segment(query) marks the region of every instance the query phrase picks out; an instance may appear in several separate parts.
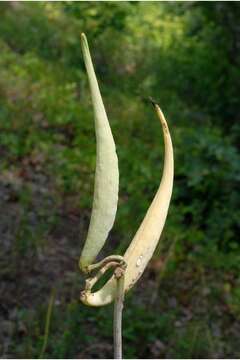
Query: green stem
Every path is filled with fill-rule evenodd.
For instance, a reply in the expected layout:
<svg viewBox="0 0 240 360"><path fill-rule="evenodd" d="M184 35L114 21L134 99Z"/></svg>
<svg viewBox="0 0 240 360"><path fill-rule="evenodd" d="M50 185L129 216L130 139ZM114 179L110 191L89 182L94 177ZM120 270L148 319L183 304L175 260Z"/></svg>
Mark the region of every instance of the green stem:
<svg viewBox="0 0 240 360"><path fill-rule="evenodd" d="M116 296L114 304L114 318L113 325L114 345L114 358L117 359L122 359L122 316L124 297L124 269L123 269L119 267L115 270L115 276L117 281Z"/></svg>
<svg viewBox="0 0 240 360"><path fill-rule="evenodd" d="M49 302L47 311L45 327L44 334L44 339L41 351L39 358L40 359L42 359L44 354L46 350L48 340L50 324L52 312L53 307L55 298L56 292L55 288L53 288L51 293Z"/></svg>

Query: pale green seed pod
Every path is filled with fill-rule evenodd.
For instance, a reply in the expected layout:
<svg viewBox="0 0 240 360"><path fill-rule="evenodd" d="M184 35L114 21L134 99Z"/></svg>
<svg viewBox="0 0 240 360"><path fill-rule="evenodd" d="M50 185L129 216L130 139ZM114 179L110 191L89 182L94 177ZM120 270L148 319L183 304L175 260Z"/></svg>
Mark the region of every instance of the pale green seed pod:
<svg viewBox="0 0 240 360"><path fill-rule="evenodd" d="M81 255L79 264L82 271L88 271L87 267L92 263L102 248L114 223L117 209L119 181L118 162L113 136L111 131L99 88L91 58L86 36L82 33L81 38L81 42L84 60L89 82L93 106L94 110L95 128L97 148L95 176L94 194L91 218L86 241Z"/></svg>

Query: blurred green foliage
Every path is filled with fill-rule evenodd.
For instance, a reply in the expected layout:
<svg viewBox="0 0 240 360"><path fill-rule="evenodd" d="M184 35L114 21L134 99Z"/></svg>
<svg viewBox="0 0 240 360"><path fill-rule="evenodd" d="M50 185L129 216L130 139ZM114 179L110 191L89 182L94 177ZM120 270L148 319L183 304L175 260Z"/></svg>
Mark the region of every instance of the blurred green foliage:
<svg viewBox="0 0 240 360"><path fill-rule="evenodd" d="M145 99L150 95L160 104L168 120L173 140L175 156L175 176L173 197L163 239L166 243L176 242L176 251L174 272L178 263L189 260L213 270L238 273L240 269L240 244L238 236L240 228L239 192L240 172L239 144L240 140L239 110L240 74L239 27L240 7L238 2L113 2L85 2L29 3L12 2L1 4L0 42L0 129L1 173L21 171L26 159L39 167L36 171L46 176L58 197L72 195L82 212L89 218L91 206L95 160L95 144L92 109L80 45L80 34L84 31L88 38L99 82L116 143L120 170L120 191L119 208L114 231L119 251L123 251L128 245L146 211L161 178L163 149L160 127L152 108ZM34 248L47 231L45 218L49 217L43 214L38 235L26 228L28 217L23 217L23 224L16 238L17 249L24 253L29 246ZM135 341L135 332L142 332L142 324L136 324L134 329L126 325L126 339ZM63 357L67 354L58 346L51 355L55 357ZM240 305L239 292L235 290L236 296L229 300L235 306ZM69 333L64 333L64 343L73 341L70 328ZM27 189L21 200L31 206ZM179 354L192 355L183 351L185 344L179 341ZM143 318L144 325L151 324L153 320ZM129 357L138 356L134 351L129 353ZM191 328L185 337L192 336ZM159 329L166 324L158 323ZM52 223L56 220L53 214ZM82 243L85 237L81 234ZM200 349L197 356L202 354Z"/></svg>
<svg viewBox="0 0 240 360"><path fill-rule="evenodd" d="M79 198L79 206L90 208L95 157L95 144L89 91L83 66L79 38L80 32L85 31L89 38L95 64L116 142L120 163L121 180L120 207L116 231L122 232L129 239L136 229L157 187L161 175L162 157L161 131L154 119L155 115L144 99L149 95L155 96L169 119L175 150L175 179L174 194L166 234L172 238L180 236L184 238L179 247L187 243L192 247L198 245L204 260L206 254L216 256L222 252L239 262L237 233L239 229L240 212L237 205L240 201L238 188L240 160L237 147L239 138L239 131L237 123L239 84L239 54L233 50L235 33L234 20L239 12L239 5L234 3L198 4L98 3L94 5L85 2L54 4L50 3L2 5L0 70L1 100L1 149L4 155L1 169L18 166L22 158L40 154L43 158L43 169L56 183L62 192L74 192ZM231 19L232 27L227 27Z"/></svg>

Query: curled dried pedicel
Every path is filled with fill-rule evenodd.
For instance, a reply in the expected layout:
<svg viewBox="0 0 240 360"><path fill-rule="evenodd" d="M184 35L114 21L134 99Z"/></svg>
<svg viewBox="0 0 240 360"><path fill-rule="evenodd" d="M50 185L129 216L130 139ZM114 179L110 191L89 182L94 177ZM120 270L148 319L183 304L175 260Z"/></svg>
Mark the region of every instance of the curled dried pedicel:
<svg viewBox="0 0 240 360"><path fill-rule="evenodd" d="M94 260L103 246L113 225L117 209L119 181L118 162L114 141L100 92L93 66L86 37L83 33L81 39L82 51L89 81L94 111L95 127L97 147L94 194L91 218L86 241L81 255L79 264L81 269L87 273L88 267Z"/></svg>
<svg viewBox="0 0 240 360"><path fill-rule="evenodd" d="M142 274L152 256L160 237L162 230L164 226L169 206L172 193L174 170L174 163L172 143L167 123L161 110L157 104L154 104L156 111L161 123L163 132L165 154L164 159L164 165L162 179L158 190L137 232L127 250L123 258L128 266L125 271L124 290L127 291L133 286ZM98 291L91 293L91 291L85 291L84 296L80 296L83 303L92 306L100 306L108 304L114 300L116 293L116 279L113 275L106 284Z"/></svg>

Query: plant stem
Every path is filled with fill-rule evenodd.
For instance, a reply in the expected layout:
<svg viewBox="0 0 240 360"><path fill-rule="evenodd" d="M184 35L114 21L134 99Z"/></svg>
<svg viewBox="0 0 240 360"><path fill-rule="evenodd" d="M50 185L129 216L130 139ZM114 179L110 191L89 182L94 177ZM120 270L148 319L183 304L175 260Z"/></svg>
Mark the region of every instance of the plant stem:
<svg viewBox="0 0 240 360"><path fill-rule="evenodd" d="M56 293L56 289L54 288L53 288L51 293L49 302L47 311L45 327L44 335L44 339L41 351L39 358L39 359L43 358L43 356L46 350L47 346L48 339L49 333L50 324L53 307Z"/></svg>
<svg viewBox="0 0 240 360"><path fill-rule="evenodd" d="M117 282L116 296L114 304L114 315L113 326L114 346L114 359L122 359L122 313L123 309L124 293L124 269L123 269L119 267L115 270L115 275Z"/></svg>

